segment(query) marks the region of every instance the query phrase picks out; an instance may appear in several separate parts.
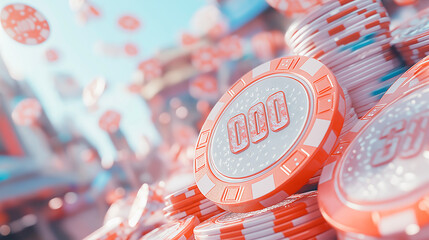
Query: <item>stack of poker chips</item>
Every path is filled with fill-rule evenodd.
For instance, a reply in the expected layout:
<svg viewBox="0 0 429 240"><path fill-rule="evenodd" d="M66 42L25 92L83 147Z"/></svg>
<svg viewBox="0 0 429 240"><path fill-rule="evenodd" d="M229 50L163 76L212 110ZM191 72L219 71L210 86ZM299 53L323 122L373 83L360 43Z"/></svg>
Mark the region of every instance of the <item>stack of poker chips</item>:
<svg viewBox="0 0 429 240"><path fill-rule="evenodd" d="M293 22L286 33L285 39L293 52L299 55L313 57L324 63L332 70L341 86L347 89L351 97L353 106L358 116L361 117L376 104L389 87L406 69L400 59L396 57L391 47L390 19L380 0L333 0L324 4L307 15Z"/></svg>
<svg viewBox="0 0 429 240"><path fill-rule="evenodd" d="M163 210L165 215L167 219L174 221L183 219L189 216L193 216L201 222L206 220L211 217L224 211L214 203L206 198L203 195L195 184L178 191L165 197L165 207Z"/></svg>
<svg viewBox="0 0 429 240"><path fill-rule="evenodd" d="M429 54L429 8L426 8L418 13L417 15L410 19L402 23L399 26L392 30L392 36L393 38L392 43L396 48L407 64L411 66Z"/></svg>
<svg viewBox="0 0 429 240"><path fill-rule="evenodd" d="M210 239L214 240L227 239L287 239L334 239L336 234L334 229L326 222L322 216L318 206L316 192L309 192L302 194L296 194L277 204L260 210L244 213L236 213L224 212L198 225L194 230L195 239Z"/></svg>

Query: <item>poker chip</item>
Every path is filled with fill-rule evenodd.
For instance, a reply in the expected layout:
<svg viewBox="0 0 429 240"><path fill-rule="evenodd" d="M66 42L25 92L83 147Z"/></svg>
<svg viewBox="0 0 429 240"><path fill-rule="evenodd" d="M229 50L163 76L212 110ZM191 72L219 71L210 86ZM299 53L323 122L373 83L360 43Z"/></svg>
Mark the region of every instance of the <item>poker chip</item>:
<svg viewBox="0 0 429 240"><path fill-rule="evenodd" d="M37 125L38 119L41 117L42 113L42 108L38 100L33 98L29 98L23 100L19 102L12 112L12 118L15 124L26 126Z"/></svg>
<svg viewBox="0 0 429 240"><path fill-rule="evenodd" d="M204 197L199 190L195 184L178 191L165 197L164 200L167 206L163 209L165 216L169 219L174 220L178 220L186 218L188 216L193 216L197 218L201 223L211 217L224 211L212 202Z"/></svg>
<svg viewBox="0 0 429 240"><path fill-rule="evenodd" d="M412 65L416 63L421 59L426 56L429 51L429 28L427 23L429 20L429 8L427 8L422 10L416 15L400 24L398 27L392 30L392 34L393 38L392 42L393 44L401 55L406 61L408 65Z"/></svg>
<svg viewBox="0 0 429 240"><path fill-rule="evenodd" d="M320 6L330 1L328 0L266 0L267 3L272 7L281 13L288 17L293 17L295 16L309 13L313 9Z"/></svg>
<svg viewBox="0 0 429 240"><path fill-rule="evenodd" d="M58 61L59 57L58 51L56 49L50 48L52 49L47 49L45 53L45 54L47 61L51 62L55 62Z"/></svg>
<svg viewBox="0 0 429 240"><path fill-rule="evenodd" d="M142 71L144 75L144 79L146 80L150 80L161 77L162 75L162 66L160 62L157 59L153 58L151 59L149 59L142 62L138 65L138 69Z"/></svg>
<svg viewBox="0 0 429 240"><path fill-rule="evenodd" d="M113 133L119 130L120 123L121 119L121 115L117 112L113 110L108 110L103 113L99 120L99 127L103 130L109 133Z"/></svg>
<svg viewBox="0 0 429 240"><path fill-rule="evenodd" d="M427 134L429 127L429 111L427 101L429 97L429 57L419 62L402 75L386 92L378 103L360 119L353 129L340 140L336 149L328 159L323 169L319 184L319 202L321 210L326 220L339 231L341 239L423 239L429 231L429 219L426 209L428 192L426 191L427 175L423 170L426 164Z"/></svg>
<svg viewBox="0 0 429 240"><path fill-rule="evenodd" d="M223 95L211 112L202 128L196 146L194 172L197 185L203 195L224 209L234 212L245 212L260 209L279 202L297 191L318 171L333 147L342 129L346 109L344 95L334 76L325 65L315 59L299 56L292 56L277 59L264 63L245 75Z"/></svg>
<svg viewBox="0 0 429 240"><path fill-rule="evenodd" d="M141 238L140 240L165 239L163 240L173 240L192 239L193 234L193 230L196 225L200 222L194 216L190 216L184 219L172 222L166 224L152 231Z"/></svg>
<svg viewBox="0 0 429 240"><path fill-rule="evenodd" d="M199 40L199 38L189 33L184 32L181 34L180 41L182 46L190 46L198 42Z"/></svg>
<svg viewBox="0 0 429 240"><path fill-rule="evenodd" d="M89 84L84 87L82 94L82 99L85 106L90 107L90 108L96 106L99 100L105 91L107 86L107 85L106 81L104 77L95 77Z"/></svg>
<svg viewBox="0 0 429 240"><path fill-rule="evenodd" d="M137 45L136 45L132 43L126 43L124 46L124 51L126 55L130 56L134 56L138 55L139 51Z"/></svg>
<svg viewBox="0 0 429 240"><path fill-rule="evenodd" d="M308 193L294 195L275 205L258 211L243 213L237 213L225 212L213 217L197 226L194 230L196 239L278 239L295 235L302 236L304 235L309 236L312 231L315 236L331 229L321 216L317 203L317 192L306 192ZM326 225L324 231L315 228L322 224Z"/></svg>
<svg viewBox="0 0 429 240"><path fill-rule="evenodd" d="M283 34L279 31L266 31L255 34L251 39L252 50L257 58L262 59L268 60L276 57L280 51L285 49L285 44L283 38Z"/></svg>
<svg viewBox="0 0 429 240"><path fill-rule="evenodd" d="M128 225L132 227L135 227L138 223L143 215L144 212L149 198L149 185L145 184L143 184L140 188L132 204L130 209L130 213L128 217Z"/></svg>
<svg viewBox="0 0 429 240"><path fill-rule="evenodd" d="M202 46L204 47L200 47L193 52L191 58L192 65L198 70L202 72L209 72L218 69L221 63L221 55L218 49L212 46Z"/></svg>
<svg viewBox="0 0 429 240"><path fill-rule="evenodd" d="M211 74L201 74L196 77L192 80L191 81L189 85L189 92L191 96L197 99L212 101L217 99L219 94L218 87L217 79Z"/></svg>
<svg viewBox="0 0 429 240"><path fill-rule="evenodd" d="M238 59L242 57L243 55L243 51L242 40L236 35L230 35L220 40L218 46L220 54L223 58L230 59Z"/></svg>
<svg viewBox="0 0 429 240"><path fill-rule="evenodd" d="M121 16L118 20L118 25L124 30L130 31L134 31L138 29L140 26L140 21L135 17L131 15L123 15L125 16Z"/></svg>
<svg viewBox="0 0 429 240"><path fill-rule="evenodd" d="M376 104L382 95L389 87L404 71L403 63L397 58L390 45L392 38L389 30L390 18L380 1L372 0L334 0L326 3L305 16L292 23L285 35L285 39L293 52L300 55L316 58L332 70L342 88L347 90L351 99L351 107L356 111L357 117L361 117ZM349 125L346 130L351 130Z"/></svg>
<svg viewBox="0 0 429 240"><path fill-rule="evenodd" d="M43 43L49 37L50 33L50 28L48 23L44 16L37 10L25 4L11 4L4 7L0 13L1 17L1 23L3 28L9 37L20 43L28 45L35 45Z"/></svg>
<svg viewBox="0 0 429 240"><path fill-rule="evenodd" d="M126 237L130 234L129 229L127 229L126 225L120 218L116 218L109 221L100 228L98 229L88 236L83 239L86 240L101 240L120 239L126 239Z"/></svg>

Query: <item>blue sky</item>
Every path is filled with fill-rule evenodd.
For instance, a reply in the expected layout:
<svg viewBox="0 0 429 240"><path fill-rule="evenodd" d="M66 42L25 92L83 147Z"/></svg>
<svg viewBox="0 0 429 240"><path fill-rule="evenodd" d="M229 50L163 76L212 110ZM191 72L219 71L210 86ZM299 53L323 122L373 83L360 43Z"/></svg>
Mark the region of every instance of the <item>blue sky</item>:
<svg viewBox="0 0 429 240"><path fill-rule="evenodd" d="M7 65L13 73L23 77L34 90L55 126L60 128L65 121L73 121L90 139L99 149L102 156L110 158L115 156L115 152L106 134L98 128L98 117L107 109L115 109L122 113L123 118L121 128L133 147L142 135L146 135L155 142L160 140L150 121L150 115L145 104L141 99L126 92L126 87L130 80L133 72L140 61L149 57L160 48L177 44L179 33L189 27L189 21L195 11L207 2L200 0L172 1L168 0L133 0L111 1L95 0L91 2L101 10L101 18L91 20L85 25L78 24L67 0L60 1L44 0L20 1L2 0L0 4L1 8L12 3L25 3L39 10L49 22L51 29L51 36L43 44L32 46L25 45L15 42L0 28L0 51ZM70 101L63 101L56 92L52 83L53 76L59 73L71 74L83 87L96 77L102 76L107 79L109 86L108 90L100 101L100 108L95 112L89 113L84 106L80 98ZM111 44L122 44L129 42L137 44L140 51L139 55L135 57L123 57L115 58L102 56L94 50L94 44L101 41ZM126 32L118 27L117 20L122 14L131 14L139 17L142 27L136 32ZM49 48L59 49L60 55L60 61L53 63L46 62L45 51Z"/></svg>

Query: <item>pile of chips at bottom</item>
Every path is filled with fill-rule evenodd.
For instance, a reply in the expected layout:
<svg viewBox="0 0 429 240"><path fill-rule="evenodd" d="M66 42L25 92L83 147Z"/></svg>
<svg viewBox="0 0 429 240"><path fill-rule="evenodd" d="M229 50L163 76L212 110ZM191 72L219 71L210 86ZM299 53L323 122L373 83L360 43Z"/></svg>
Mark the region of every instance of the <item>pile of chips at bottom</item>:
<svg viewBox="0 0 429 240"><path fill-rule="evenodd" d="M390 44L391 39L390 26L390 19L380 0L330 0L307 15L294 21L286 32L285 39L292 51L296 54L316 58L327 66L335 75L339 83L343 88L347 89L358 117L362 116L377 103L389 86L406 70L399 58L395 54Z"/></svg>
<svg viewBox="0 0 429 240"><path fill-rule="evenodd" d="M428 24L429 18L429 8L426 8L418 13L417 15L406 21L392 31L392 37L394 38L392 42L400 54L408 65L412 65L429 54L429 28Z"/></svg>
<svg viewBox="0 0 429 240"><path fill-rule="evenodd" d="M235 240L244 239L248 240L255 239L308 239L312 238L321 240L324 239L331 239L335 238L336 232L326 222L320 213L317 201L317 192L312 191L302 194L296 194L277 204L261 210L245 213L235 213L225 212L216 216L197 226L194 230L195 239L205 240L214 239L231 239Z"/></svg>
<svg viewBox="0 0 429 240"><path fill-rule="evenodd" d="M162 208L164 205L162 201L162 189L157 188L160 186L150 186L147 184L143 184L138 191L135 196L130 196L130 198L135 198L131 201L127 200L121 202L119 210L116 204L112 204L112 206L109 210L106 216L104 225L100 228L85 238L85 240L102 240L113 239L117 240L122 239L136 240L137 239L165 223L165 219L162 212ZM127 204L127 206L123 206L123 204Z"/></svg>
<svg viewBox="0 0 429 240"><path fill-rule="evenodd" d="M165 197L165 207L163 210L165 215L167 219L172 220L180 220L185 218L189 216L193 216L197 218L200 222L204 221L211 217L224 211L224 210L219 207L211 201L205 198L196 185L197 184L193 184L193 185L169 195Z"/></svg>
<svg viewBox="0 0 429 240"><path fill-rule="evenodd" d="M319 202L322 213L327 221L337 230L339 239L428 239L429 233L429 176L427 172L429 164L429 57L426 57L411 68L398 79L386 93L377 105L373 107L339 143L334 152L324 166L319 184Z"/></svg>

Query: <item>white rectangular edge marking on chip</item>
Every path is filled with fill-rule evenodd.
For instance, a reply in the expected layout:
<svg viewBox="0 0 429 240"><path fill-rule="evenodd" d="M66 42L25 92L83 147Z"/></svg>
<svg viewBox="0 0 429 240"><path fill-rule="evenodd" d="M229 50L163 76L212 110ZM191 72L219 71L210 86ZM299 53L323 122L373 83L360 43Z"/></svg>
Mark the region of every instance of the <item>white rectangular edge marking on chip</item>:
<svg viewBox="0 0 429 240"><path fill-rule="evenodd" d="M391 234L397 233L399 231L404 231L407 226L412 225L416 225L417 223L416 217L414 211L410 210L406 210L406 211L401 212L388 216L384 216L380 219L379 226L379 230L382 236L387 236Z"/></svg>
<svg viewBox="0 0 429 240"><path fill-rule="evenodd" d="M215 185L210 179L207 175L204 175L200 180L196 182L199 189L203 195L206 195Z"/></svg>
<svg viewBox="0 0 429 240"><path fill-rule="evenodd" d="M322 63L312 58L310 58L299 68L302 70L306 72L312 76L314 76L319 70L323 65Z"/></svg>
<svg viewBox="0 0 429 240"><path fill-rule="evenodd" d="M327 154L330 154L332 150L332 149L334 146L337 139L337 137L335 133L331 130L331 133L329 135L327 140L323 146L323 148Z"/></svg>
<svg viewBox="0 0 429 240"><path fill-rule="evenodd" d="M387 90L385 94L390 94L396 91L400 85L402 85L403 82L407 79L406 77L402 77L402 78L397 79L395 83Z"/></svg>
<svg viewBox="0 0 429 240"><path fill-rule="evenodd" d="M269 175L269 176L262 180L253 184L252 185L252 191L253 199L256 199L274 190L275 188L274 180L273 175Z"/></svg>
<svg viewBox="0 0 429 240"><path fill-rule="evenodd" d="M269 62L267 62L258 66L252 70L252 78L254 78L260 75L269 71L270 69L270 65L271 63Z"/></svg>
<svg viewBox="0 0 429 240"><path fill-rule="evenodd" d="M315 147L318 147L322 141L330 125L330 121L329 120L317 119L316 120L309 134L304 143L304 145Z"/></svg>
<svg viewBox="0 0 429 240"><path fill-rule="evenodd" d="M210 113L207 118L208 120L213 121L215 120L215 116L219 113L220 109L224 106L224 103L219 101L212 109Z"/></svg>
<svg viewBox="0 0 429 240"><path fill-rule="evenodd" d="M319 184L321 184L325 182L330 181L332 178L336 162L333 162L324 166L319 180Z"/></svg>
<svg viewBox="0 0 429 240"><path fill-rule="evenodd" d="M191 197L195 195L195 190L192 190L187 192L186 191L185 195L187 198Z"/></svg>

